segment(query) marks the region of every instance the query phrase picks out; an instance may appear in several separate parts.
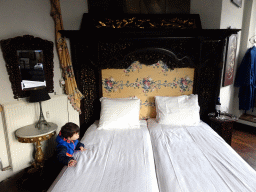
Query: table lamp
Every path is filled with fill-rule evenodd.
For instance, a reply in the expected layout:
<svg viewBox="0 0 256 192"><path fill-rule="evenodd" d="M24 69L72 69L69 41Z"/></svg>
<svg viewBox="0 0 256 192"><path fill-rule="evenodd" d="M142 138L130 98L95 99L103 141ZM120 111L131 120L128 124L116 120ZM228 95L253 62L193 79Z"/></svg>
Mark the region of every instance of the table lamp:
<svg viewBox="0 0 256 192"><path fill-rule="evenodd" d="M44 117L42 110L41 102L44 101L49 100L50 98L50 97L46 89L44 88L42 89L35 89L30 91L30 96L29 101L32 102L39 102L40 108L40 115L39 120L36 124L35 127L39 129L39 128L43 127L40 125L46 125L44 126L50 127L49 122L48 124Z"/></svg>

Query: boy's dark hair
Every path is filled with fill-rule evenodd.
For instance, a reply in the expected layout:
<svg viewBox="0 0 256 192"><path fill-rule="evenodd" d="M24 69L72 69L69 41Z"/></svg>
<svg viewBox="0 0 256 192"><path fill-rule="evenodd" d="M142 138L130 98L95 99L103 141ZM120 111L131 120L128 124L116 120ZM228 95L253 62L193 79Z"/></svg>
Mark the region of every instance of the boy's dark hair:
<svg viewBox="0 0 256 192"><path fill-rule="evenodd" d="M79 132L79 126L74 123L70 122L68 123L66 123L63 127L62 125L61 131L61 135L65 138L72 137L75 133Z"/></svg>

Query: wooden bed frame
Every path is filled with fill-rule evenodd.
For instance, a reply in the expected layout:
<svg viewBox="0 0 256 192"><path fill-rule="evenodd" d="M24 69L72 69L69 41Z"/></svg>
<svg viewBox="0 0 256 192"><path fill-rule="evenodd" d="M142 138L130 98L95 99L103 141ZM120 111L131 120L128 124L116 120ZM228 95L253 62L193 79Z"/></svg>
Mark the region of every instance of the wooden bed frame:
<svg viewBox="0 0 256 192"><path fill-rule="evenodd" d="M103 19L89 14L84 14L81 30L75 31L61 31L62 35L70 39L72 60L78 86L80 91L84 94L85 98L82 102L81 108L82 112L80 118L81 130L85 131L95 120L99 119L100 107L99 99L102 95L101 90L101 70L109 68L118 69L125 69L130 66L133 61L138 61L149 65L155 63L159 60L165 61L169 68L191 67L195 68L195 75L193 93L199 95L200 114L201 118L204 122L209 123L208 113L215 111L215 104L220 91L223 64L225 59L226 42L228 37L232 34L237 33L239 29L213 29L204 30L197 27L180 29L174 28L146 28L142 29L134 28L123 28L119 29L107 28L97 28L96 24ZM149 15L146 18L162 19L163 15ZM177 15L164 15L164 17L171 19L177 17ZM131 18L139 15L129 15ZM89 22L90 18L93 18L93 22ZM105 21L108 19L104 16ZM198 24L194 26L202 26Z"/></svg>

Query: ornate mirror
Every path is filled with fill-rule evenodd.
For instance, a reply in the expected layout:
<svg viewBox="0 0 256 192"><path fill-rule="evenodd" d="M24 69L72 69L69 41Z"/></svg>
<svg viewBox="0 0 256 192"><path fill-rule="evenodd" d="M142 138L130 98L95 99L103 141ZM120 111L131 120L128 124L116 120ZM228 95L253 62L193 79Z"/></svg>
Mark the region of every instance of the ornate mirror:
<svg viewBox="0 0 256 192"><path fill-rule="evenodd" d="M1 47L9 76L12 86L13 93L15 99L29 96L29 90L41 87L46 87L47 92L53 92L53 42L49 41L36 37L28 35L25 35L0 41Z"/></svg>

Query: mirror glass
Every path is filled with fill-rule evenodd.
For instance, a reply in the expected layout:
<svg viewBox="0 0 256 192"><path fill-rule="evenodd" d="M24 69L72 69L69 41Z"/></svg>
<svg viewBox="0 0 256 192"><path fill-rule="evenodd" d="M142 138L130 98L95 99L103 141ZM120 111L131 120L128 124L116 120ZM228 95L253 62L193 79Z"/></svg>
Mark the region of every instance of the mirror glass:
<svg viewBox="0 0 256 192"><path fill-rule="evenodd" d="M21 86L22 90L29 90L38 87L46 87L46 83L44 70L43 51L41 50L17 50L18 61L21 77Z"/></svg>

